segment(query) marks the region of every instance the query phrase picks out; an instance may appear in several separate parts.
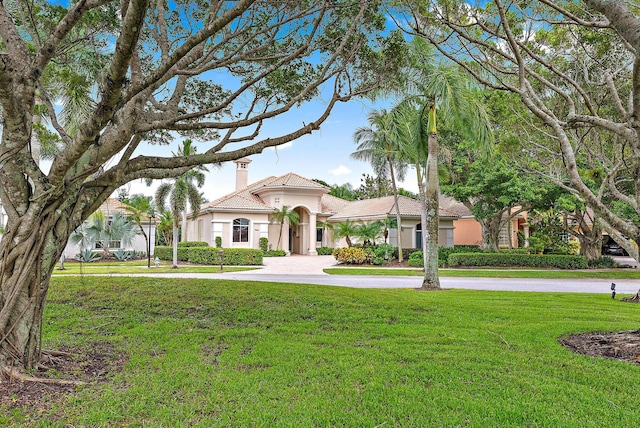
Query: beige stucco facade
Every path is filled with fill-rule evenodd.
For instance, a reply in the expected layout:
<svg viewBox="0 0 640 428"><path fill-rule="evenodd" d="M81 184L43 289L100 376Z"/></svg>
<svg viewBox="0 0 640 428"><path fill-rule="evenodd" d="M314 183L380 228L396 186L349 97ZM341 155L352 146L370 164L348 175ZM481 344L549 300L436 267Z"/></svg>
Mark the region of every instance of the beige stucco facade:
<svg viewBox="0 0 640 428"><path fill-rule="evenodd" d="M365 223L385 219L396 214L392 196L361 201L346 201L328 194L330 189L316 182L292 173L277 177L269 177L252 184L247 184L248 165L251 160L241 159L236 162L236 185L241 187L234 192L203 206L197 216L188 216L185 240L206 242L215 247L217 237L221 238L223 248L259 248L260 238L267 238L269 249L281 249L294 254L317 254L316 248L323 246L335 247L347 244L334 240L329 228L322 227L325 223L336 224L346 220ZM402 242L404 248L420 248L420 202L401 196L400 211L402 218ZM442 246L454 246L454 230L453 221L456 217L441 211L439 241ZM297 212L299 219L296 225L280 224L273 216L284 207ZM389 243L397 246L397 230L391 229L389 236Z"/></svg>

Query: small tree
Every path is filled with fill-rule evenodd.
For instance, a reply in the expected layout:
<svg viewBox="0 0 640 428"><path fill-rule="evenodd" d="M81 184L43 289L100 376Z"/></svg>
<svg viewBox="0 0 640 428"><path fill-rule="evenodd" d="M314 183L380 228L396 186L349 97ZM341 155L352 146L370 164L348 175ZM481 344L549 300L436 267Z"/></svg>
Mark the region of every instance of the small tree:
<svg viewBox="0 0 640 428"><path fill-rule="evenodd" d="M383 237L383 228L384 224L380 221L375 221L368 223L362 223L356 226L356 235L362 242L363 247L371 246L375 246L377 241Z"/></svg>
<svg viewBox="0 0 640 428"><path fill-rule="evenodd" d="M116 241L120 241L120 245L125 247L131 245L134 239L138 234L137 225L121 213L115 213L109 221L102 211L96 211L90 218L87 224L80 227L71 237L72 242L80 245L82 249L92 246L102 248L103 252L102 258L106 259L110 257L110 247L112 242Z"/></svg>
<svg viewBox="0 0 640 428"><path fill-rule="evenodd" d="M357 236L358 232L357 225L349 220L344 221L335 225L333 231L333 235L335 239L340 239L345 238L348 247L351 247L352 245L351 237Z"/></svg>
<svg viewBox="0 0 640 428"><path fill-rule="evenodd" d="M299 214L295 210L291 210L288 206L283 206L282 208L274 213L270 221L271 224L280 224L279 236L277 246L278 249L283 249L280 247L284 224L286 223L290 225L297 225L299 222Z"/></svg>

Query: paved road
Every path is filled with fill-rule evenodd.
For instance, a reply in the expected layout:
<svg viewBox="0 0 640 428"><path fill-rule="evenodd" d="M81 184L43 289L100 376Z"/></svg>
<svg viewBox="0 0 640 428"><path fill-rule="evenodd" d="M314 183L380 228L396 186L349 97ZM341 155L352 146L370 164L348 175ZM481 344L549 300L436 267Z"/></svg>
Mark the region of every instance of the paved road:
<svg viewBox="0 0 640 428"><path fill-rule="evenodd" d="M422 277L364 276L313 274L276 274L254 273L255 271L216 274L190 273L160 274L136 274L136 276L147 276L158 277L167 276L183 278L222 279L245 281L277 282L339 286L358 288L420 288ZM612 280L594 279L521 279L487 278L461 278L441 277L441 287L446 288L456 288L484 290L556 292L609 293ZM635 294L640 287L640 280L613 280L616 284L616 291L621 294Z"/></svg>
<svg viewBox="0 0 640 428"><path fill-rule="evenodd" d="M324 268L335 266L336 260L331 256L296 256L264 258L265 266L256 270L215 274L194 273L136 274L138 276L162 277L167 276L182 278L225 279L243 281L279 282L351 287L356 288L417 288L421 286L422 277L329 275L323 272ZM611 293L611 283L615 281L617 294L635 294L640 287L640 280L567 279L516 279L494 278L461 278L441 277L441 287L446 288L457 288L483 290L556 292Z"/></svg>

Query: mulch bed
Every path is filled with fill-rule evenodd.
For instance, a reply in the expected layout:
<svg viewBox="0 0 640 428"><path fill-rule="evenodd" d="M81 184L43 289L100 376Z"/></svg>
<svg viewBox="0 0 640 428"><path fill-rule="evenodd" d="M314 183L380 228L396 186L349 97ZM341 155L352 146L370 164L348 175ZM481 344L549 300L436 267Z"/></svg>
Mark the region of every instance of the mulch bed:
<svg viewBox="0 0 640 428"><path fill-rule="evenodd" d="M100 342L92 345L91 350L83 350L61 349L66 354L47 357L43 364L47 367L29 375L31 376L44 379L60 379L78 381L85 383L105 382L114 374L120 371L127 359L124 353L116 350L111 344ZM9 411L16 408L20 408L27 413L41 414L52 408L54 404L64 402L67 396L75 391L76 386L17 380L0 376L0 411Z"/></svg>
<svg viewBox="0 0 640 428"><path fill-rule="evenodd" d="M576 334L559 340L560 343L574 352L595 357L601 357L623 361L640 365L640 328L639 330L609 333L590 333Z"/></svg>

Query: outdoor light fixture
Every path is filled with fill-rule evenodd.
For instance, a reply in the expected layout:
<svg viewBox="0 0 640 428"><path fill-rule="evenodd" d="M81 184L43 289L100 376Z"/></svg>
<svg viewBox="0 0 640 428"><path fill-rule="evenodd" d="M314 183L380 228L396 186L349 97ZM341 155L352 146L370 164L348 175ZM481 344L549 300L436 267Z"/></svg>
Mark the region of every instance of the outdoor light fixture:
<svg viewBox="0 0 640 428"><path fill-rule="evenodd" d="M224 250L222 249L221 248L218 252L218 253L220 260L220 269L222 273L223 271L223 266L224 254Z"/></svg>
<svg viewBox="0 0 640 428"><path fill-rule="evenodd" d="M615 289L616 285L615 283L611 283L612 297L612 299L615 299L616 293Z"/></svg>

